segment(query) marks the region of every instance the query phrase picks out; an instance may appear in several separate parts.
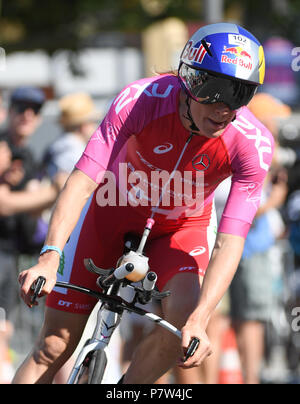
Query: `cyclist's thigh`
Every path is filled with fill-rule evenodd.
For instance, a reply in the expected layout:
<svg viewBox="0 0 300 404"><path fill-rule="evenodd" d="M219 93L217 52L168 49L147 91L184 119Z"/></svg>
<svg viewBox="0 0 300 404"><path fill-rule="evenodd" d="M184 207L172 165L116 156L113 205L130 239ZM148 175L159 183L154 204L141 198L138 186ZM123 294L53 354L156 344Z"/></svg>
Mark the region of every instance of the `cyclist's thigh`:
<svg viewBox="0 0 300 404"><path fill-rule="evenodd" d="M51 338L52 336L60 338L67 345L66 354L70 355L74 351L78 344L80 340L87 321L88 319L88 315L77 314L69 313L62 311L57 310L52 308L46 307L45 312L45 317L41 332L40 331L39 341L47 340L47 338ZM55 337L54 341L57 341Z"/></svg>
<svg viewBox="0 0 300 404"><path fill-rule="evenodd" d="M170 296L162 301L163 318L175 325L178 328L182 328L189 316L197 306L199 299L200 290L203 277L193 273L179 273L169 280L165 286L165 290L169 290L171 292Z"/></svg>
<svg viewBox="0 0 300 404"><path fill-rule="evenodd" d="M202 229L194 226L180 229L174 233L162 236L150 242L147 251L149 258L149 264L151 269L157 273L158 277L158 287L161 291L168 281L178 274L194 274L200 277L204 276L208 264L215 239L215 233L213 227L208 226Z"/></svg>

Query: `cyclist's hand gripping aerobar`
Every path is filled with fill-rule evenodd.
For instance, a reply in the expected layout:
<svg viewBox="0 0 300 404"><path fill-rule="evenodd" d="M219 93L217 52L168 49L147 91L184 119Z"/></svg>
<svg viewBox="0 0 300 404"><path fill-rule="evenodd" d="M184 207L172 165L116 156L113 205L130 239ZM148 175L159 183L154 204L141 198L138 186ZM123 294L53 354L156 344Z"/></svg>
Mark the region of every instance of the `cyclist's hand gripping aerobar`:
<svg viewBox="0 0 300 404"><path fill-rule="evenodd" d="M51 261L47 256L47 260L42 256L40 259L38 264L31 268L20 273L18 280L20 284L20 294L26 305L31 308L33 306L38 304L36 298L44 295L48 295L54 287L56 282L56 278L57 270L59 263L59 256L51 258ZM34 299L33 298L35 292L37 293ZM44 280L42 283L42 279Z"/></svg>
<svg viewBox="0 0 300 404"><path fill-rule="evenodd" d="M178 366L185 368L190 368L200 366L205 359L212 354L211 344L208 337L206 333L199 325L192 326L188 322L185 327L181 330L182 334L182 345L183 357L179 359Z"/></svg>

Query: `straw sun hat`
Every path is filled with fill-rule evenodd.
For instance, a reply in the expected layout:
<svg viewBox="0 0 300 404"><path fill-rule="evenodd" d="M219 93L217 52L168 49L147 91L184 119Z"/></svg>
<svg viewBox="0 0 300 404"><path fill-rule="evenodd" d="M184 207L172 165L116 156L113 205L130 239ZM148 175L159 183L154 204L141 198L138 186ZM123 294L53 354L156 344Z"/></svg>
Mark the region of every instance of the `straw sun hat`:
<svg viewBox="0 0 300 404"><path fill-rule="evenodd" d="M59 102L60 114L59 123L64 127L72 127L91 121L98 121L101 119L102 115L101 111L96 110L95 104L92 99L88 94L84 93L75 93L63 97Z"/></svg>

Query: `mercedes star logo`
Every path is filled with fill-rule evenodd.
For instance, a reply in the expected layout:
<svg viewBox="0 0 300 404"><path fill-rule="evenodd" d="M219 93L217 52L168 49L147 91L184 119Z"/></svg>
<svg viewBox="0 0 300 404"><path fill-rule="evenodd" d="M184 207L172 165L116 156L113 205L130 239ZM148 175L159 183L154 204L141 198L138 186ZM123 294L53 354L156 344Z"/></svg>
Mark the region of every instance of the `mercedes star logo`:
<svg viewBox="0 0 300 404"><path fill-rule="evenodd" d="M192 165L195 170L200 171L204 171L208 169L210 165L210 160L207 154L203 154L196 156L192 161Z"/></svg>

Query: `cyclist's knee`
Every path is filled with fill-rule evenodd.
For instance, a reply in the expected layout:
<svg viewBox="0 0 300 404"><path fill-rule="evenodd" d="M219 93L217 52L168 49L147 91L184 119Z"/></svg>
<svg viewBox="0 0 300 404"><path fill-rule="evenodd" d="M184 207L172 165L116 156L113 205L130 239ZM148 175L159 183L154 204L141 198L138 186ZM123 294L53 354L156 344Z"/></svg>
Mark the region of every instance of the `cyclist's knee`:
<svg viewBox="0 0 300 404"><path fill-rule="evenodd" d="M81 315L77 316L73 314L63 312L50 308L46 308L44 324L39 338L34 348L33 357L36 363L48 366L54 364L53 368L63 365L72 354L76 348L79 342L87 320L88 315Z"/></svg>
<svg viewBox="0 0 300 404"><path fill-rule="evenodd" d="M66 355L67 351L68 343L67 339L61 336L53 335L48 335L48 336L41 338L37 343L34 349L33 355L35 360L37 364L41 364L47 366L52 366L60 357L61 359ZM68 358L66 356L65 360Z"/></svg>

